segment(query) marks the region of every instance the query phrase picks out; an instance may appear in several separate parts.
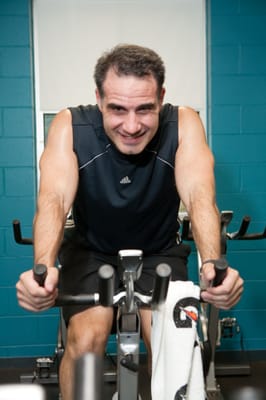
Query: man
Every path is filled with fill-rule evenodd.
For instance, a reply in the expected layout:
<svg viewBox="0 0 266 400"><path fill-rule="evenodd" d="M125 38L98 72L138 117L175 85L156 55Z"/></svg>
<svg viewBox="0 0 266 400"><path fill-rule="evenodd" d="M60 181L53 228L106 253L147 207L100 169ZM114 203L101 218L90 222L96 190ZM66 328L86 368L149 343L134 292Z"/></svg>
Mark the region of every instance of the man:
<svg viewBox="0 0 266 400"><path fill-rule="evenodd" d="M40 162L40 188L37 210L34 222L34 262L48 265L48 273L44 287L39 287L33 279L31 270L22 274L17 285L17 296L21 306L32 311L44 310L52 306L57 295L58 270L54 267L58 253L60 262L63 266L62 279L63 289L74 293L97 290L97 269L104 263L115 265L118 249L138 248L144 251L143 273L137 284L138 289L146 292L152 289L155 266L162 261L172 265L172 280L187 280L186 266L189 250L188 246L177 241L177 215L181 198L191 219L194 238L203 261L220 258L220 229L219 214L215 201L215 187L213 171L213 157L206 143L204 129L197 113L189 108L163 105L164 93L164 66L160 57L152 50L134 45L120 45L102 56L96 64L95 74L97 106L82 106L61 111L54 119L50 128L48 141ZM63 310L68 326L67 344L60 370L60 381L63 400L71 400L73 366L74 360L87 351L103 354L112 323L113 309L99 307L78 309L70 308ZM230 308L239 301L243 288L243 282L236 270L229 268L225 280L219 287L209 288L201 294L203 299L221 308ZM150 310L141 310L142 332L148 351L150 351ZM61 246L66 218L72 206L76 228L67 234ZM206 284L214 278L213 264L205 263L201 273Z"/></svg>

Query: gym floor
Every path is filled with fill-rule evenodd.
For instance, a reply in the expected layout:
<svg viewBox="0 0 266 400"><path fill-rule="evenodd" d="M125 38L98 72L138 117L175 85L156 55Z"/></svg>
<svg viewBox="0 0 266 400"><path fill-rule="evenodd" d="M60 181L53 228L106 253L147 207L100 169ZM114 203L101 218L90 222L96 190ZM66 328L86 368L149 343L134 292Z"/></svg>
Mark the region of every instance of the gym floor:
<svg viewBox="0 0 266 400"><path fill-rule="evenodd" d="M239 388L250 386L249 387L262 390L265 395L265 397L259 397L259 399L265 399L266 397L266 351L260 352L250 352L248 355L248 362L249 370L238 375L229 375L217 376L217 381L221 388L224 400L231 399L231 393ZM22 375L31 375L35 368L35 359L0 359L0 384L9 383L19 383ZM140 392L143 400L151 400L150 389L150 381L146 370L145 361L141 358L139 380L140 378ZM58 385L49 383L44 385L47 396L47 400L58 400ZM115 391L115 383L106 382L104 383L103 396L104 400L111 400L112 396ZM245 400L246 398L238 399L240 400Z"/></svg>

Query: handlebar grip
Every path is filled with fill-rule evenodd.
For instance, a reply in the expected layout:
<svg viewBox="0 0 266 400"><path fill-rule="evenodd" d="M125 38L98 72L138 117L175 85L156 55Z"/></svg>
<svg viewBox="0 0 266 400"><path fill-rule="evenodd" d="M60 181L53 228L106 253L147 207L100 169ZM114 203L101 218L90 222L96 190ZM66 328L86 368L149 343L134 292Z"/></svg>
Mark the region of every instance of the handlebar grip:
<svg viewBox="0 0 266 400"><path fill-rule="evenodd" d="M157 305L165 301L167 294L169 283L171 276L171 268L168 264L164 263L160 263L156 268L155 284L154 288L151 302L153 305Z"/></svg>
<svg viewBox="0 0 266 400"><path fill-rule="evenodd" d="M98 272L99 280L99 303L103 306L107 307L113 305L114 287L114 270L111 265L106 264L106 265L101 266Z"/></svg>
<svg viewBox="0 0 266 400"><path fill-rule="evenodd" d="M46 265L42 264L35 264L33 268L33 273L34 279L39 285L40 286L44 286L44 284L47 274L47 269Z"/></svg>
<svg viewBox="0 0 266 400"><path fill-rule="evenodd" d="M210 259L203 262L202 265L203 266L204 264L211 263L214 265L215 272L215 276L211 284L211 286L215 287L220 285L223 281L226 275L227 270L228 266L227 260L224 258L221 258L217 259Z"/></svg>
<svg viewBox="0 0 266 400"><path fill-rule="evenodd" d="M213 260L213 262L216 274L212 284L212 286L219 286L223 281L226 275L227 270L228 268L228 264L226 259L224 258L219 258L221 259Z"/></svg>

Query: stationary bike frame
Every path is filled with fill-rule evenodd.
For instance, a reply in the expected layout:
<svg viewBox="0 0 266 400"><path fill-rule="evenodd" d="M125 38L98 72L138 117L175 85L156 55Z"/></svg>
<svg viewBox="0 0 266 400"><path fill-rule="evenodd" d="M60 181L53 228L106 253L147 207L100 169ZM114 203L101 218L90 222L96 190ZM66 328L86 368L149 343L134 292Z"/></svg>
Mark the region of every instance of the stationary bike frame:
<svg viewBox="0 0 266 400"><path fill-rule="evenodd" d="M120 275L124 285L124 291L115 295L113 294L112 273L105 265L104 279L100 276L99 292L92 295L81 295L75 296L67 295L59 296L56 303L57 307L68 304L87 304L92 306L98 304L118 307L117 320L117 342L118 346L117 353L118 358L117 369L117 391L112 400L140 400L138 389L134 390L131 388L138 388L138 375L140 328L138 307L149 307L154 304L164 301L167 291L169 280L169 268L162 267L159 272L159 277L155 282L155 286L152 297L139 294L134 291L134 283L138 278L141 271L141 253L133 253L123 252L119 254L121 269ZM206 380L206 391L208 399L222 399L219 387L216 383L214 358L217 338L218 310L209 305L208 315L204 314L206 308L203 304L201 321L203 332L203 349L207 355L207 362L205 366ZM226 256L227 240L254 240L266 238L266 229L260 233L246 234L251 218L244 217L238 231L231 233L227 232L228 226L232 219L233 211L222 211L221 216L221 239L222 255ZM33 243L31 238L22 238L19 220L14 220L13 224L14 236L17 243L28 245ZM189 218L185 217L182 222L181 239L187 241L193 240ZM90 400L99 400L96 397ZM132 397L129 396L132 390ZM199 267L201 262L199 257ZM80 398L74 400L84 400Z"/></svg>
<svg viewBox="0 0 266 400"><path fill-rule="evenodd" d="M99 292L87 295L83 294L77 295L59 294L55 306L79 305L84 304L91 306L99 305L106 306L113 306L118 308L117 317L117 390L112 399L115 400L140 400L138 380L139 358L140 330L140 325L139 308L155 306L162 303L166 298L169 283L171 275L171 268L166 264L159 264L156 269L155 284L151 297L134 291L134 282L140 278L142 270L142 250L121 250L118 255L119 259L119 273L124 286L124 290L114 295L114 272L112 267L108 265L103 265L99 270ZM38 264L34 266L33 271L35 280L42 286L46 277L47 269L45 265ZM86 400L80 398L74 400Z"/></svg>
<svg viewBox="0 0 266 400"><path fill-rule="evenodd" d="M86 304L92 306L98 305L107 306L117 306L118 310L117 315L117 391L113 394L112 400L141 400L138 385L139 354L140 334L140 326L139 307L152 307L162 303L166 299L168 287L171 275L171 268L166 264L159 264L156 269L155 284L151 297L139 293L134 290L134 283L140 278L142 270L142 250L121 250L118 255L119 259L119 273L125 290L114 295L114 272L112 267L108 265L102 266L99 270L99 293L87 295L75 295L59 294L55 306L63 306L77 304ZM216 276L213 285L216 286L220 284L226 275L227 263L222 260L212 260L216 271ZM39 264L34 266L33 271L35 280L42 286L46 277L47 270L45 265ZM76 400L87 400L85 399L74 399Z"/></svg>

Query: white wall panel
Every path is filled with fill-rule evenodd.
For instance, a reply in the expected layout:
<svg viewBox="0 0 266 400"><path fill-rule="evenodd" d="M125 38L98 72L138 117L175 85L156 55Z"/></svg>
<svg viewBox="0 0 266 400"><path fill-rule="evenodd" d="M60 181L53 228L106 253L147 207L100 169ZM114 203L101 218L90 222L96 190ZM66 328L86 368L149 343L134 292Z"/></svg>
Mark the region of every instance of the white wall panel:
<svg viewBox="0 0 266 400"><path fill-rule="evenodd" d="M104 50L108 49L121 42L134 43L151 47L161 55L166 65L166 100L176 104L183 104L190 105L201 111L203 118L205 114L206 82L205 37L205 1L199 0L34 0L34 23L35 57L37 103L40 112L51 111L56 111L67 106L80 104L95 103L93 73L95 62Z"/></svg>

